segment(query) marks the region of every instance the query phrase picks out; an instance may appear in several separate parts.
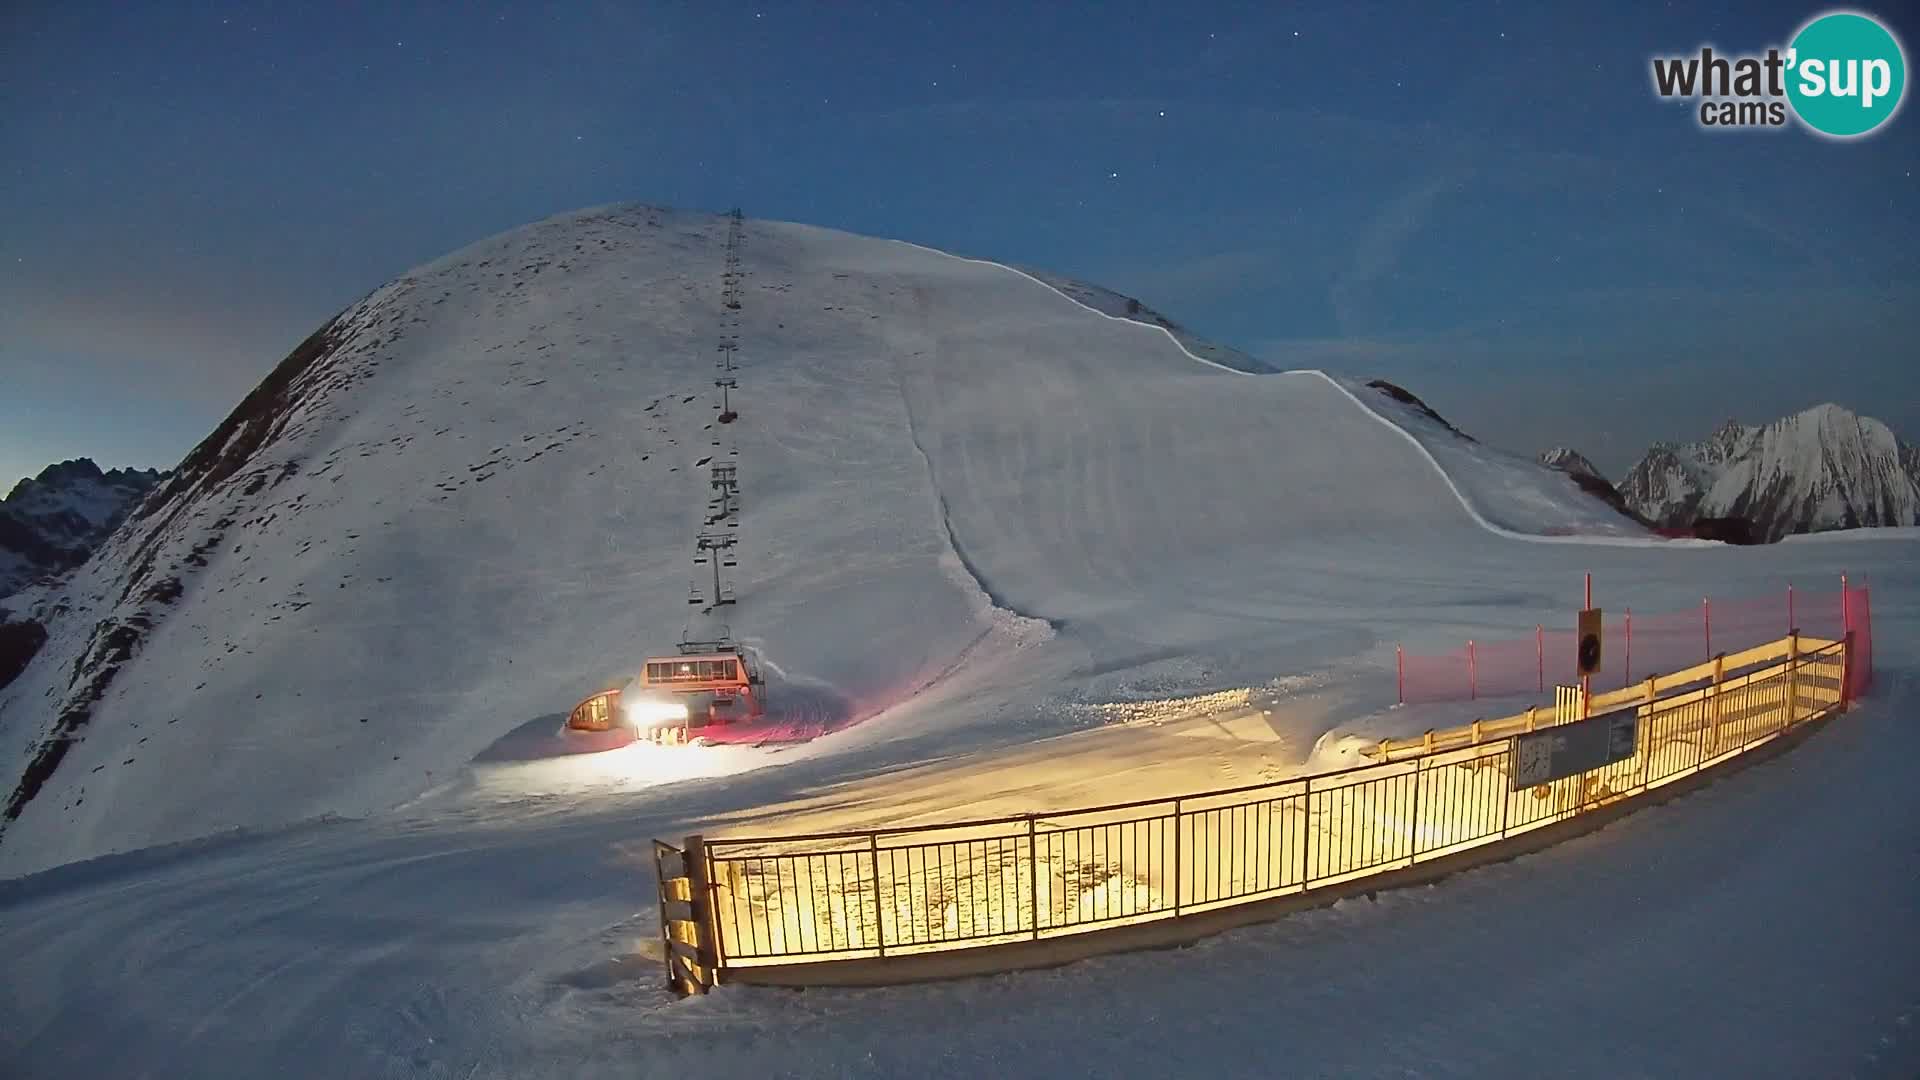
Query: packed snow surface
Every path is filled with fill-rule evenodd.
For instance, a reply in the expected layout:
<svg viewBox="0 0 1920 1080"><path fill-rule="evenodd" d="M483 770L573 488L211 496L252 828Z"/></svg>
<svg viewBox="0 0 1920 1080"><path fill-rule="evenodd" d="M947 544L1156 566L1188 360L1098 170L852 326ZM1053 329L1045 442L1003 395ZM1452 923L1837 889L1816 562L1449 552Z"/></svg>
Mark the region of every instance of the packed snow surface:
<svg viewBox="0 0 1920 1080"><path fill-rule="evenodd" d="M103 620L129 616L129 555L181 581L51 779L0 841L1 1054L20 1075L1169 1075L1912 1075L1920 997L1916 807L1894 763L1912 754L1913 539L1749 549L1653 542L1562 474L1465 440L1357 382L1311 373L1249 374L1190 352L1167 330L1089 306L1009 268L802 226L748 222L735 425L713 425L724 220L642 207L574 214L489 240L408 275L348 311L279 423L222 482L192 479L118 534L63 594L32 597L54 638L0 701L0 737L24 755ZM1853 577L1874 586L1882 695L1781 759L1547 853L1445 882L1167 951L933 987L800 994L733 990L677 1004L663 990L647 838L778 829L795 806L861 824L962 817L986 802L1035 810L1271 779L1303 766L1330 733L1417 730L1424 718L1391 705L1393 642L1417 650L1570 622L1588 569L1600 603L1653 611ZM702 458L737 447L744 507L733 629L767 658L775 701L834 730L799 747L592 748L556 732L572 702L680 636L708 479Z"/></svg>
<svg viewBox="0 0 1920 1080"><path fill-rule="evenodd" d="M0 942L10 959L0 1003L0 1051L20 1077L153 1075L500 1077L721 1076L1570 1076L1913 1077L1920 1064L1920 816L1903 763L1920 754L1912 657L1920 636L1914 574L1887 561L1875 599L1909 597L1877 609L1882 681L1876 696L1788 753L1551 850L1416 889L1353 900L1172 950L1100 958L1053 970L892 989L782 991L734 988L678 1002L664 988L645 839L728 823L737 807L823 783L825 761L584 800L549 798L449 806L230 837L83 863L0 885ZM858 762L882 770L891 754Z"/></svg>

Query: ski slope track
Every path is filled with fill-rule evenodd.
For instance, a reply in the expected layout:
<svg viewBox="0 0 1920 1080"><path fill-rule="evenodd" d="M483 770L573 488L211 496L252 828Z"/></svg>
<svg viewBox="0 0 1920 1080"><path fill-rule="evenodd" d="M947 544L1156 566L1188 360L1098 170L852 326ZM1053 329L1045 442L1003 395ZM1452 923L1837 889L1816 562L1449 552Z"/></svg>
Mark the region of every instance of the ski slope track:
<svg viewBox="0 0 1920 1080"><path fill-rule="evenodd" d="M1445 430L1417 410L1380 395L1357 380L1341 378L1313 368L1276 372L1250 357L1186 339L1158 321L1156 313L1129 316L1102 309L1093 302L1104 295L1124 303L1125 297L1069 280L1040 275L989 260L967 258L900 241L916 249L1006 271L1059 293L1104 318L1138 325L1165 336L1174 347L1193 361L1224 372L1242 375L1286 374L1319 377L1340 392L1363 414L1389 427L1425 459L1465 512L1480 527L1503 538L1538 543L1640 545L1662 545L1669 541L1647 536L1645 530L1602 505L1570 496L1565 484L1535 462L1473 444ZM1490 520L1482 506L1514 514L1513 528ZM1456 479L1456 471L1475 486L1478 501L1469 498ZM1198 354L1195 344L1216 355L1237 357L1238 366ZM1452 471L1439 460L1442 454L1454 458ZM1557 530L1551 533L1529 531L1528 527Z"/></svg>
<svg viewBox="0 0 1920 1080"><path fill-rule="evenodd" d="M6 599L6 615L45 627L46 642L0 695L0 762L22 780L0 840L0 1058L18 1075L787 1075L1266 1074L1278 1043L1301 1075L1567 1073L1910 1075L1920 996L1913 969L1914 805L1883 756L1910 751L1919 578L1911 534L1754 548L1655 542L1561 473L1474 442L1361 382L1318 372L1270 372L1098 287L807 225L745 223L733 424L718 425L714 386L727 218L622 204L564 215L480 242L383 285L306 340L69 579ZM1316 746L1423 730L1434 716L1393 707L1393 643L1431 652L1568 623L1589 570L1601 605L1653 611L1852 578L1873 585L1884 699L1785 758L1552 852L1395 900L1301 917L1197 947L939 988L789 995L734 991L674 1004L661 986L647 836L767 833L804 807L865 825L949 820L984 802L1026 813L1273 779L1310 764ZM800 745L588 750L558 730L571 704L681 638L713 457L740 465L739 605L718 614L766 659L774 722L820 736ZM1209 695L1260 707L1188 723L1101 724L1099 716ZM1837 909L1855 916L1782 946L1779 927L1810 927ZM1621 1030L1652 1032L1627 1061L1608 1040ZM1544 1042L1570 1056L1509 1068ZM1769 844L1729 843L1765 820Z"/></svg>

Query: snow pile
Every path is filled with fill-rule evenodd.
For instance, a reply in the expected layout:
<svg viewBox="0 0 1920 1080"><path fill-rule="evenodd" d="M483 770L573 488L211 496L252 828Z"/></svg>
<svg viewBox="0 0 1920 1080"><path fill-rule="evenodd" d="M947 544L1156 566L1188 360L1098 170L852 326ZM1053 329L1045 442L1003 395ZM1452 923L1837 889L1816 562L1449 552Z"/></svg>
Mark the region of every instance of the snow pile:
<svg viewBox="0 0 1920 1080"><path fill-rule="evenodd" d="M1145 701L1074 704L1068 707L1070 712L1091 718L1101 723L1118 724L1157 724L1172 720L1244 709L1250 706L1254 695L1251 689L1242 688L1193 696Z"/></svg>

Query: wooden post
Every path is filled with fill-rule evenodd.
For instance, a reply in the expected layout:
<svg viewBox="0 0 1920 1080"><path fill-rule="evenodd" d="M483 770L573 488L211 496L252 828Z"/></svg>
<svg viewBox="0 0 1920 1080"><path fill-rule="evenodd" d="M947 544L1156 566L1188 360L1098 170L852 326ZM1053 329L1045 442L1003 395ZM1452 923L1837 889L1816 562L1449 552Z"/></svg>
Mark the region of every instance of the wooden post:
<svg viewBox="0 0 1920 1080"><path fill-rule="evenodd" d="M1724 656L1714 657L1709 713L1711 726L1710 739L1717 748L1720 735L1720 727L1723 709L1722 694L1722 685L1724 678Z"/></svg>
<svg viewBox="0 0 1920 1080"><path fill-rule="evenodd" d="M1471 743L1478 745L1482 740L1482 719L1476 718L1471 725Z"/></svg>
<svg viewBox="0 0 1920 1080"><path fill-rule="evenodd" d="M696 992L705 994L716 979L719 962L715 946L714 919L707 853L702 834L693 834L686 838L683 858L690 888L690 905L696 932L697 963L700 969Z"/></svg>
<svg viewBox="0 0 1920 1080"><path fill-rule="evenodd" d="M1179 918L1181 908L1183 867L1182 858L1182 830L1184 819L1182 800L1176 799L1174 803L1174 812L1173 865L1172 869L1173 881L1174 915ZM1307 804L1310 808L1311 786L1309 782L1307 794ZM1304 830L1310 839L1311 830L1310 826ZM1303 884L1307 876L1303 871Z"/></svg>
<svg viewBox="0 0 1920 1080"><path fill-rule="evenodd" d="M1794 724L1797 707L1797 672L1799 652L1799 636L1797 630L1788 636L1788 654L1786 670L1787 697L1785 719L1783 727L1790 727Z"/></svg>
<svg viewBox="0 0 1920 1080"><path fill-rule="evenodd" d="M873 869L873 908L875 944L879 956L884 957L886 945L884 931L883 910L881 904L881 878L877 842L877 833L869 833L869 854Z"/></svg>
<svg viewBox="0 0 1920 1080"><path fill-rule="evenodd" d="M1839 693L1839 704L1844 709L1850 709L1853 674L1853 650L1854 642L1851 630L1843 631L1841 687Z"/></svg>
<svg viewBox="0 0 1920 1080"><path fill-rule="evenodd" d="M1030 902L1032 913L1032 938L1037 940L1040 927L1038 903L1038 884L1040 861L1038 856L1035 820L1030 814L1027 819L1030 869ZM1176 840L1179 818L1178 811L1179 805L1176 800ZM1176 916L1179 908L1178 894L1176 891Z"/></svg>
<svg viewBox="0 0 1920 1080"><path fill-rule="evenodd" d="M1526 712L1525 727L1525 731L1532 732L1536 729L1536 706L1529 706Z"/></svg>

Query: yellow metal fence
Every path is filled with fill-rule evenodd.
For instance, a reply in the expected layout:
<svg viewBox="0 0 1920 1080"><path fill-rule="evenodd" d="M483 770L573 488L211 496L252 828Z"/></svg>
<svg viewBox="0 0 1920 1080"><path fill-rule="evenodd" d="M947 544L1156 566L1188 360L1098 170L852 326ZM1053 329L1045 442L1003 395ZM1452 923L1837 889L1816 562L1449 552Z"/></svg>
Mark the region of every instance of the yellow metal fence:
<svg viewBox="0 0 1920 1080"><path fill-rule="evenodd" d="M1380 745L1375 763L1321 775L1173 798L938 826L771 838L691 839L687 858L703 867L705 901L694 904L718 978L747 967L911 955L1057 937L1183 916L1305 892L1454 855L1644 793L1751 750L1842 705L1847 643L1795 637L1593 699L1592 712L1634 708L1635 753L1622 761L1545 784L1512 791L1512 736L1574 717L1540 711Z"/></svg>

